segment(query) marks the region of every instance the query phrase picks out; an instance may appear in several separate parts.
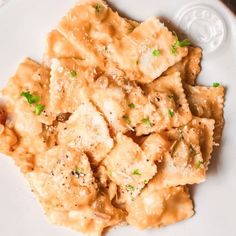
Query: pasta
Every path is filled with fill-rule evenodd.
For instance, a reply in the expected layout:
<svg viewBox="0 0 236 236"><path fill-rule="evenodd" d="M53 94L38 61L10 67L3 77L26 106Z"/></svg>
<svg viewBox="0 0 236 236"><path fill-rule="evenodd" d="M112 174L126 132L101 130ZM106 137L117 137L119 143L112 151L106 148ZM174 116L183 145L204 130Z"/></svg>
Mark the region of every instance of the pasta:
<svg viewBox="0 0 236 236"><path fill-rule="evenodd" d="M188 49L188 53L181 61L177 63L173 66L168 69L164 74L171 74L175 72L180 72L181 78L184 84L195 85L196 83L196 79L201 70L200 64L202 56L202 49L197 47L191 47L191 45Z"/></svg>
<svg viewBox="0 0 236 236"><path fill-rule="evenodd" d="M201 69L202 49L192 46L189 40L181 40L166 27L157 18L153 17L141 23L123 18L116 13L103 0L83 0L71 9L68 13L48 35L42 65L28 58L18 66L16 73L1 92L0 98L5 102L0 105L0 152L12 157L25 176L48 218L52 223L64 226L91 236L101 236L111 227L124 222L142 229L165 226L191 217L194 213L193 205L187 185L198 184L205 181L214 146L220 143L224 122L223 110L224 104L224 88L217 83L212 87L196 86L197 77Z"/></svg>
<svg viewBox="0 0 236 236"><path fill-rule="evenodd" d="M215 124L214 137L215 142L220 142L221 134L223 129L224 121L223 115L224 97L224 89L222 86L218 87L214 87L194 86L195 87L190 86L186 86L186 92L192 114L199 117L203 117L213 119L215 120Z"/></svg>

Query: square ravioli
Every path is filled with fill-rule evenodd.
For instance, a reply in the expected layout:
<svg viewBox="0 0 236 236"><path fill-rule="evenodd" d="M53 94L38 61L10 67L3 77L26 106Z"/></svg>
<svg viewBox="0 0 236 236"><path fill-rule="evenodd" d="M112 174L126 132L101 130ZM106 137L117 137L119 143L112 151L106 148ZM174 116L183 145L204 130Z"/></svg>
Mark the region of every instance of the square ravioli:
<svg viewBox="0 0 236 236"><path fill-rule="evenodd" d="M43 205L44 210L50 221L55 224L68 227L72 229L77 231L82 232L89 236L99 236L103 234L105 230L112 226L116 225L122 222L125 218L126 213L124 211L113 206L109 198L105 193L100 193L91 205L87 206L81 207L75 210L72 209L70 210L53 208L48 205Z"/></svg>
<svg viewBox="0 0 236 236"><path fill-rule="evenodd" d="M83 61L75 59L53 59L51 65L51 71L50 86L49 90L50 98L49 108L53 113L57 114L69 112L69 113L73 113L81 103L89 101L88 94L89 93L88 88L88 78L93 78L94 74L95 68L87 66Z"/></svg>
<svg viewBox="0 0 236 236"><path fill-rule="evenodd" d="M60 22L58 26L58 30L64 37L70 41L83 58L88 61L94 65L104 66L104 59L107 53L107 45L113 42L114 39L119 39L130 32L132 25L127 21L123 18L119 16L117 12L113 12L106 4L103 0L87 0L86 1L82 1L69 11L69 12Z"/></svg>
<svg viewBox="0 0 236 236"><path fill-rule="evenodd" d="M192 86L191 86L185 86L185 89L187 98L192 114L199 117L213 119L215 120L214 139L215 142L219 144L221 137L224 124L223 110L224 106L224 87L221 86L217 87Z"/></svg>
<svg viewBox="0 0 236 236"><path fill-rule="evenodd" d="M83 59L79 52L58 30L53 30L48 34L47 38L46 45L44 53L44 63L48 66L52 65L51 64L51 60L54 58L76 58Z"/></svg>
<svg viewBox="0 0 236 236"><path fill-rule="evenodd" d="M153 160L149 159L143 150L130 138L122 134L118 134L116 138L114 147L108 155L104 161L104 165L105 165L110 175L111 180L115 182L119 186L122 188L122 192L128 195L130 199L134 198L139 194L141 190L147 183L156 173L156 167Z"/></svg>
<svg viewBox="0 0 236 236"><path fill-rule="evenodd" d="M150 18L135 28L132 33L131 33L120 40L116 40L113 44L109 45L108 49L109 53L109 57L123 70L131 73L130 79L137 80L143 83L147 83L152 81L158 77L171 66L180 61L183 57L187 55L188 51L187 47L177 47L176 53L171 53L171 49L173 45L175 45L177 39L158 19L154 18Z"/></svg>
<svg viewBox="0 0 236 236"><path fill-rule="evenodd" d="M113 135L114 135L120 132L125 134L130 128L124 118L129 108L128 103L126 91L120 86L118 86L116 82L110 77L105 75L102 75L94 79L94 82L89 84L90 94L90 98L96 106L102 113L106 119L109 125L109 127Z"/></svg>
<svg viewBox="0 0 236 236"><path fill-rule="evenodd" d="M204 181L206 177L206 173L213 148L213 140L214 120L208 119L199 118L195 117L190 123L182 127L177 129L173 129L168 132L169 139L171 139L173 143L169 151L164 154L162 162L157 164L158 174L154 177L154 181L159 185L165 187L182 185L189 184L200 183Z"/></svg>
<svg viewBox="0 0 236 236"><path fill-rule="evenodd" d="M35 165L33 171L26 174L26 176L30 184L32 189L38 198L40 202L51 207L68 210L75 210L81 206L90 204L96 197L97 191L97 185L87 157L84 153L74 149L61 146L57 146L44 153L37 155L35 159Z"/></svg>
<svg viewBox="0 0 236 236"><path fill-rule="evenodd" d="M141 147L148 156L148 157L156 162L161 162L164 154L166 152L170 149L172 142L170 138L164 133L152 133L144 139L143 144L142 142Z"/></svg>
<svg viewBox="0 0 236 236"><path fill-rule="evenodd" d="M179 221L184 220L191 217L194 213L193 208L193 204L190 198L187 187L179 187L161 188L157 185L151 181L138 197L133 201L126 205L126 209L128 213L127 220L128 223L142 229L164 226L175 223Z"/></svg>
<svg viewBox="0 0 236 236"><path fill-rule="evenodd" d="M87 156L88 154L91 162L96 165L103 160L113 147L113 140L110 136L109 130L106 122L103 117L96 109L90 102L79 105L77 109L69 118L66 122L61 124L59 128L58 136L58 140L59 144L66 145L86 152Z"/></svg>
<svg viewBox="0 0 236 236"><path fill-rule="evenodd" d="M202 49L197 47L188 47L188 54L182 60L171 67L166 71L165 70L164 75L172 74L172 73L176 72L180 72L181 78L185 86L185 84L195 85L196 81L196 79L201 70L200 61L201 63L202 55Z"/></svg>
<svg viewBox="0 0 236 236"><path fill-rule="evenodd" d="M150 102L156 107L154 111L150 112L150 114L147 113L143 120L136 128L137 135L148 134L150 133L172 128L173 127L179 127L184 125L188 123L192 119L192 115L189 108L184 92L182 85L181 80L179 73L175 73L170 75L164 76L151 83L146 86L146 93Z"/></svg>
<svg viewBox="0 0 236 236"><path fill-rule="evenodd" d="M210 87L196 86L196 79L201 70L202 48L192 46L188 39L180 40L176 34L172 32L155 16L141 23L122 17L110 8L105 0L80 0L68 12L48 35L42 65L26 58L19 66L16 73L0 94L0 152L11 156L30 184L47 217L52 223L70 228L90 236L100 236L105 234L110 228L123 222L141 229L157 228L187 219L194 214L193 203L189 195L188 184L200 184L205 180L214 145L218 145L221 137L224 123L223 111L224 105L224 88L217 83Z"/></svg>
<svg viewBox="0 0 236 236"><path fill-rule="evenodd" d="M49 101L48 97L48 91L50 80L50 71L38 63L28 58L26 58L18 67L16 73L9 81L5 88L1 92L2 97L6 102L6 107L7 113L11 114L14 121L16 131L23 134L39 134L42 129L41 123L50 124L55 117L48 110L48 105ZM36 102L41 104L43 109L38 116L35 116L35 106ZM32 96L35 100L31 101ZM31 124L29 126L29 119Z"/></svg>

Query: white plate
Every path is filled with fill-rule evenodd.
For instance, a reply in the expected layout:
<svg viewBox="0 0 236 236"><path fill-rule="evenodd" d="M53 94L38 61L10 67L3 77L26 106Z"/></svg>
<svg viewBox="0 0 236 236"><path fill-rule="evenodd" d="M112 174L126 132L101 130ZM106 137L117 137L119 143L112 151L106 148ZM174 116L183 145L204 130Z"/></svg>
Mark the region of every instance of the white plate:
<svg viewBox="0 0 236 236"><path fill-rule="evenodd" d="M193 195L196 213L191 219L159 230L139 231L129 227L113 229L108 235L112 236L125 235L148 236L220 236L224 235L231 236L236 236L236 105L236 20L233 15L221 2L216 0L200 1L178 0L158 0L112 0L112 5L124 15L137 20L143 20L153 15L168 19L184 28L187 26L188 36L202 45L205 49L202 71L198 81L209 86L214 82L219 82L227 88L225 108L225 119L226 123L221 148L213 157L209 172L207 182L193 188ZM41 60L46 34L55 26L58 21L77 0L8 0L6 4L0 8L0 87L4 86L10 76L14 74L17 64L25 57L31 57L37 60ZM0 236L72 236L81 234L49 224L46 220L39 205L30 191L26 182L11 159L1 155L0 160Z"/></svg>

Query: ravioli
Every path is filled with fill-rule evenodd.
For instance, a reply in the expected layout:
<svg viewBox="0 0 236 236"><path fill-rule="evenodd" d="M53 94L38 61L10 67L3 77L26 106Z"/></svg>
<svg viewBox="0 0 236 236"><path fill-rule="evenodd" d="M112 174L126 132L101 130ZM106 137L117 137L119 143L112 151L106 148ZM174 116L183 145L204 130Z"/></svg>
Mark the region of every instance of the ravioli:
<svg viewBox="0 0 236 236"><path fill-rule="evenodd" d="M82 1L69 11L69 12L60 22L58 26L58 30L64 37L70 41L83 58L90 62L93 65L98 65L102 67L105 66L103 62L107 52L106 48L108 44L112 43L115 39L119 39L128 34L132 25L118 15L118 13L114 12L106 5L104 1L98 0L93 0L89 1Z"/></svg>
<svg viewBox="0 0 236 236"><path fill-rule="evenodd" d="M194 214L192 202L189 195L187 187L179 187L161 188L152 181L144 190L139 197L129 204L127 206L128 215L126 219L128 223L142 229L153 227L158 227L167 225L172 224L190 217Z"/></svg>
<svg viewBox="0 0 236 236"><path fill-rule="evenodd" d="M173 143L169 151L163 155L163 161L158 164L158 172L154 179L157 184L166 187L190 184L200 183L206 180L206 172L209 162L210 158L213 148L213 140L214 120L201 118L195 118L188 124L180 128L171 130L168 133L170 139L172 139Z"/></svg>
<svg viewBox="0 0 236 236"><path fill-rule="evenodd" d="M97 189L97 185L91 169L90 164L86 155L74 149L61 146L56 146L45 153L38 155L35 161L35 165L34 170L26 175L34 192L35 192L40 201L44 204L55 208L69 210L76 210L79 206L88 205L96 198Z"/></svg>
<svg viewBox="0 0 236 236"><path fill-rule="evenodd" d="M201 70L200 64L202 56L202 49L197 47L191 47L188 47L188 53L181 61L177 63L173 66L168 69L164 74L166 75L171 74L175 72L180 72L180 75L182 80L184 84L195 85L196 83L196 79Z"/></svg>
<svg viewBox="0 0 236 236"><path fill-rule="evenodd" d="M136 130L138 135L143 134L147 134L151 132L165 130L163 129L168 129L172 127L178 127L182 126L186 124L191 120L192 116L184 92L179 74L180 73L175 73L170 75L162 77L152 83L148 84L146 90L146 94L148 94L148 97L152 104L155 104L156 110L153 114L148 116L149 121L150 119L150 124L147 125L144 121L138 126Z"/></svg>
<svg viewBox="0 0 236 236"><path fill-rule="evenodd" d="M86 78L93 77L94 68L89 68L83 64L80 60L72 59L54 59L52 60L50 76L51 74L50 83L49 95L50 97L49 109L54 113L58 114L67 112L72 113L76 110L78 106L84 102L89 102L88 87ZM70 75L74 73L76 75Z"/></svg>
<svg viewBox="0 0 236 236"><path fill-rule="evenodd" d="M223 112L224 104L224 89L222 86L218 87L190 86L186 86L186 91L187 97L191 111L194 115L199 117L206 118L214 119L215 121L214 139L216 143L219 143L221 138L223 128L224 124Z"/></svg>
<svg viewBox="0 0 236 236"><path fill-rule="evenodd" d="M140 229L157 228L190 218L194 213L193 204L187 186L204 182L212 157L214 146L219 145L224 123L224 88L217 82L212 87L196 86L198 74L201 70L202 49L192 45L188 39L180 40L176 34L171 32L158 18L152 17L141 23L122 17L101 0L80 0L60 21L57 27L50 32L47 37L42 64L27 58L18 67L16 73L1 92L0 97L0 152L12 157L25 176L48 218L52 223L70 228L90 236L101 236L112 227L125 222Z"/></svg>
<svg viewBox="0 0 236 236"><path fill-rule="evenodd" d="M66 122L61 125L58 135L58 140L59 144L67 145L71 147L83 150L88 153L91 157L91 163L97 164L104 159L109 152L113 146L113 140L110 136L106 121L104 119L102 116L91 103L82 103Z"/></svg>
<svg viewBox="0 0 236 236"><path fill-rule="evenodd" d="M60 225L71 228L71 229L82 232L90 236L100 236L104 231L110 227L118 224L124 220L125 216L125 212L113 206L107 196L108 195L100 195L94 202L90 207L82 207L76 210L72 210L70 211L66 210L62 210L50 208L49 209L45 208L45 211L48 216L50 221L55 224Z"/></svg>
<svg viewBox="0 0 236 236"><path fill-rule="evenodd" d="M154 18L150 18L135 28L128 36L124 36L123 40L117 40L112 44L108 46L109 54L110 58L119 65L120 69L127 71L131 79L136 80L142 83L147 83L152 81L158 77L168 68L173 65L187 55L188 51L187 47L178 47L176 54L171 53L171 47L176 43L176 38L158 19ZM155 50L160 51L160 55L155 56ZM133 71L130 73L128 72Z"/></svg>
<svg viewBox="0 0 236 236"><path fill-rule="evenodd" d="M90 85L91 93L90 97L93 102L99 109L102 112L109 124L109 126L114 134L121 132L121 133L125 133L130 129L128 125L124 119L125 114L128 109L128 104L125 91L107 76L103 75L96 79L92 85Z"/></svg>
<svg viewBox="0 0 236 236"><path fill-rule="evenodd" d="M48 34L47 38L44 55L44 61L46 65L50 66L51 62L51 60L55 58L59 59L64 58L72 58L83 59L79 52L73 46L58 30L53 30Z"/></svg>
<svg viewBox="0 0 236 236"><path fill-rule="evenodd" d="M155 175L156 171L156 167L153 160L149 160L147 155L145 153L137 144L132 141L132 139L121 134L118 134L116 138L116 143L113 149L104 161L105 166L110 173L110 177L117 185L121 187L123 192L128 195L131 199L136 197L140 192L147 182Z"/></svg>

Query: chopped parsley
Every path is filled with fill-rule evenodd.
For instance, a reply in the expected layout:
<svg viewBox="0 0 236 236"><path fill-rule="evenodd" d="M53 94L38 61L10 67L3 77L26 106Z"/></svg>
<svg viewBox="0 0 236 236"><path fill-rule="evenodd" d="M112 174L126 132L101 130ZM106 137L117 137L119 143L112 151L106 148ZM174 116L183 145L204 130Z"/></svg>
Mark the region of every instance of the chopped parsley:
<svg viewBox="0 0 236 236"><path fill-rule="evenodd" d="M46 107L44 105L40 104L36 104L34 111L36 115L40 115L44 109Z"/></svg>
<svg viewBox="0 0 236 236"><path fill-rule="evenodd" d="M177 34L176 36L176 40L174 44L172 45L170 50L171 52L171 54L176 55L177 53L177 48L180 47L190 46L191 44L190 40L189 39L185 39L181 41L178 39Z"/></svg>
<svg viewBox="0 0 236 236"><path fill-rule="evenodd" d="M168 114L169 118L172 118L174 115L174 111L170 109L168 109Z"/></svg>
<svg viewBox="0 0 236 236"><path fill-rule="evenodd" d="M83 169L78 167L76 167L75 172L77 174L82 174L83 173Z"/></svg>
<svg viewBox="0 0 236 236"><path fill-rule="evenodd" d="M35 104L34 111L34 112L36 115L40 115L43 110L44 110L45 106L41 104L37 103L42 99L37 95L34 95L29 92L22 92L20 95L24 97L30 105Z"/></svg>
<svg viewBox="0 0 236 236"><path fill-rule="evenodd" d="M213 87L219 87L220 85L220 83L216 82L214 82L213 85Z"/></svg>
<svg viewBox="0 0 236 236"><path fill-rule="evenodd" d="M170 50L171 52L171 54L176 55L177 53L177 49L175 45L172 45Z"/></svg>
<svg viewBox="0 0 236 236"><path fill-rule="evenodd" d="M95 7L96 12L98 13L102 10L102 6L100 4L96 4Z"/></svg>
<svg viewBox="0 0 236 236"><path fill-rule="evenodd" d="M82 174L83 176L83 170L84 172L83 168L76 167L75 170L74 170L70 173L73 175L77 175L78 179Z"/></svg>
<svg viewBox="0 0 236 236"><path fill-rule="evenodd" d="M128 116L126 115L125 115L122 117L126 123L130 125L131 123L131 122Z"/></svg>
<svg viewBox="0 0 236 236"><path fill-rule="evenodd" d="M156 57L160 56L160 51L158 49L154 49L152 52L152 55Z"/></svg>
<svg viewBox="0 0 236 236"><path fill-rule="evenodd" d="M22 92L20 95L26 98L27 102L30 104L38 103L40 101L40 97L36 95L33 95L29 92Z"/></svg>
<svg viewBox="0 0 236 236"><path fill-rule="evenodd" d="M184 39L183 41L179 41L177 38L176 45L176 46L180 47L184 47L189 46L191 45L191 41L188 39Z"/></svg>
<svg viewBox="0 0 236 236"><path fill-rule="evenodd" d="M198 161L197 161L195 165L196 165L196 168L200 168L200 166L204 164L204 162L200 160Z"/></svg>
<svg viewBox="0 0 236 236"><path fill-rule="evenodd" d="M129 105L128 103L128 107L132 109L136 108L135 107L135 104L134 103L130 103Z"/></svg>
<svg viewBox="0 0 236 236"><path fill-rule="evenodd" d="M110 169L108 172L111 177L112 177L112 171Z"/></svg>
<svg viewBox="0 0 236 236"><path fill-rule="evenodd" d="M72 77L76 77L77 75L76 71L75 70L71 70L70 73L71 78Z"/></svg>
<svg viewBox="0 0 236 236"><path fill-rule="evenodd" d="M135 187L131 185L126 185L127 192L128 191L135 191Z"/></svg>
<svg viewBox="0 0 236 236"><path fill-rule="evenodd" d="M142 123L149 127L152 127L153 125L149 118L145 118L141 120Z"/></svg>
<svg viewBox="0 0 236 236"><path fill-rule="evenodd" d="M140 169L134 169L132 173L133 175L137 175L140 176L141 174L139 170Z"/></svg>
<svg viewBox="0 0 236 236"><path fill-rule="evenodd" d="M146 180L144 180L143 183L146 184L149 182Z"/></svg>

